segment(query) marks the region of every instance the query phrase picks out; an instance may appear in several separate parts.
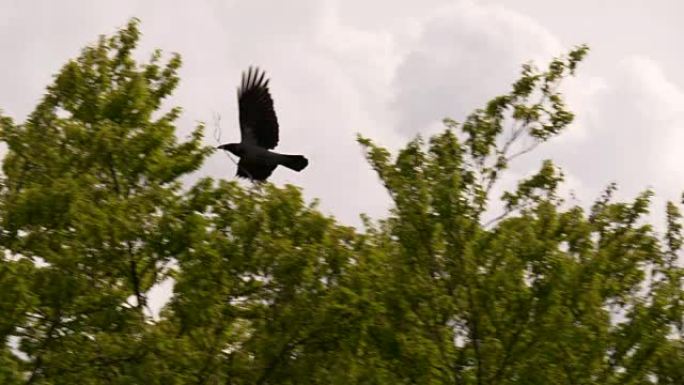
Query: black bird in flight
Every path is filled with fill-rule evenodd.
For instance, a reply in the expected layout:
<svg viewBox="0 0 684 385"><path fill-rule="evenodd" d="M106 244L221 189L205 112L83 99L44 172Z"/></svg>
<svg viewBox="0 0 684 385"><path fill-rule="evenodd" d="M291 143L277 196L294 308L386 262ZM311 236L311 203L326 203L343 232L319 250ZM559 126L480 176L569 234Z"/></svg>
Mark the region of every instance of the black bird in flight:
<svg viewBox="0 0 684 385"><path fill-rule="evenodd" d="M217 148L229 151L240 158L238 165L237 176L250 179L254 181L265 181L277 166L281 165L296 171L300 171L308 165L308 161L303 155L291 155L281 154L271 151L277 146L279 139L279 127L268 85L269 79L265 79L265 71L260 73L259 69L250 67L247 72L242 74L241 84L237 91L239 108L239 119L241 135L241 143L234 143L222 144Z"/></svg>

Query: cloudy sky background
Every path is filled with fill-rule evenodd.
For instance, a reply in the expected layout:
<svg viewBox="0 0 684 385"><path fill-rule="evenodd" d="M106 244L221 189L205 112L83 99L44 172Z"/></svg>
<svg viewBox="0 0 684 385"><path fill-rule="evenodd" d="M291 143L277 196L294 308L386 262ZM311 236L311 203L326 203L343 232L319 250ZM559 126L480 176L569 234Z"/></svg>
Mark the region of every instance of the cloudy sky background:
<svg viewBox="0 0 684 385"><path fill-rule="evenodd" d="M170 103L185 108L178 133L185 136L198 121L207 122L207 143L215 145L213 115L221 115L222 141L239 140L235 91L242 70L254 63L268 71L281 127L280 151L306 154L311 164L302 174L279 169L272 179L276 184L291 183L302 186L308 199L320 198L322 209L348 224L357 225L360 212L381 217L390 205L386 194L367 164L354 138L358 132L394 149L417 134L427 136L441 129L440 122L446 115L461 122L469 112L510 87L522 63L532 59L541 64L583 42L592 50L575 77L563 87L571 109L578 115L575 123L567 132L515 164L508 182L537 169L541 159L551 158L565 170L568 190L585 206L612 180L621 185L620 197L631 197L648 186L656 190L656 209L662 209L665 199L677 199L684 187L684 73L680 70L684 55L679 43L684 27L678 18L684 10L680 1L584 0L561 2L542 0L432 0L410 1L385 0L211 1L0 0L0 110L20 122L28 115L61 65L102 34L112 34L132 17L140 17L143 36L138 54L145 59L154 48L182 54L181 83ZM199 174L232 179L236 168L222 153L216 153L204 166Z"/></svg>

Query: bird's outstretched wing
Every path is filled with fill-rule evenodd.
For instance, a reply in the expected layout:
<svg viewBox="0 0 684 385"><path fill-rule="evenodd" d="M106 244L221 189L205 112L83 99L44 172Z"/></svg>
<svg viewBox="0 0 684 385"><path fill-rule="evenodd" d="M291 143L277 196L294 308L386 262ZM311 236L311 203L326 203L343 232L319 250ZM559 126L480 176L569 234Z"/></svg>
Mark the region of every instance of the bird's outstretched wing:
<svg viewBox="0 0 684 385"><path fill-rule="evenodd" d="M269 79L265 79L265 71L260 73L259 69L250 67L247 73L243 73L240 87L238 89L239 117L242 140L243 143L255 144L266 149L272 149L276 147L279 139L279 130L277 118L273 105L273 101L269 92L268 85Z"/></svg>

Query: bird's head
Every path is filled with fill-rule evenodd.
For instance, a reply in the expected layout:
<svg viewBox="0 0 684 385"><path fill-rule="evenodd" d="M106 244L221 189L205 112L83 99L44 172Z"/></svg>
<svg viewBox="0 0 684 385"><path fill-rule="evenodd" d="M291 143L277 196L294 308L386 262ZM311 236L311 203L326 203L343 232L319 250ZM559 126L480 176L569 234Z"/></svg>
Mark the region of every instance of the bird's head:
<svg viewBox="0 0 684 385"><path fill-rule="evenodd" d="M219 146L218 145L218 149L226 150L232 153L237 156L241 156L243 152L243 150L239 143L230 143L226 144L223 144Z"/></svg>

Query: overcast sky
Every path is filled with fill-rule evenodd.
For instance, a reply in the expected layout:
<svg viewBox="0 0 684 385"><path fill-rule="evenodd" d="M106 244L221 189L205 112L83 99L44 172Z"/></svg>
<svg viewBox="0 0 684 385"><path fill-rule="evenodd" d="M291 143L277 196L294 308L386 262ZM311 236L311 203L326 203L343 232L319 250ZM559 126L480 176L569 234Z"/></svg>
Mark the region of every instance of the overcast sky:
<svg viewBox="0 0 684 385"><path fill-rule="evenodd" d="M680 49L684 26L679 19L684 9L681 1L587 0L564 1L532 0L447 1L443 0L402 1L398 0L206 1L0 0L0 109L18 122L26 118L61 65L102 34L112 34L134 16L142 20L141 56L145 57L155 48L181 53L184 61L179 88L170 103L185 108L178 133L185 136L198 120L208 123L206 143L213 144L213 114L221 114L222 142L239 139L235 90L242 70L252 63L261 66L271 77L271 88L281 127L280 151L306 154L311 165L300 174L279 168L272 179L277 184L292 183L303 187L307 198L320 198L322 210L356 226L360 212L382 217L388 206L388 198L364 159L354 137L359 132L393 149L418 134L428 135L440 129L439 123L446 115L461 122L468 113L492 97L507 90L523 63L531 59L541 64L579 44L587 43L593 49L565 91L578 120L565 134L514 165L512 176L525 175L538 167L541 159L551 158L565 170L569 187L585 205L611 181L618 182L627 197L649 186L656 190L659 210L664 199L676 199L684 187L684 114L684 50ZM222 153L216 153L204 166L200 174L232 179L236 168Z"/></svg>

